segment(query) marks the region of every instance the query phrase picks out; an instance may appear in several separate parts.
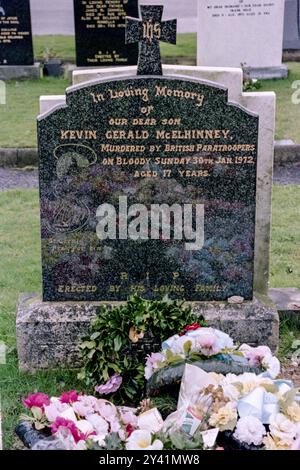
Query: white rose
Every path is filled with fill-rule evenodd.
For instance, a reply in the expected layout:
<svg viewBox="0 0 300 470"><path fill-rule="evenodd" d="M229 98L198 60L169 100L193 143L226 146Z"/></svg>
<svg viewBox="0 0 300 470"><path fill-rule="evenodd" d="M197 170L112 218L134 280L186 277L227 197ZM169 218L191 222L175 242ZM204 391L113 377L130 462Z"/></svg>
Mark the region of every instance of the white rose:
<svg viewBox="0 0 300 470"><path fill-rule="evenodd" d="M263 443L263 439L266 434L266 429L258 418L250 416L245 416L238 421L234 436L237 439L241 442L249 445L253 444L259 447Z"/></svg>
<svg viewBox="0 0 300 470"><path fill-rule="evenodd" d="M270 416L270 431L273 437L276 437L285 442L292 442L295 437L296 437L297 433L297 426L291 421L287 418L281 413Z"/></svg>

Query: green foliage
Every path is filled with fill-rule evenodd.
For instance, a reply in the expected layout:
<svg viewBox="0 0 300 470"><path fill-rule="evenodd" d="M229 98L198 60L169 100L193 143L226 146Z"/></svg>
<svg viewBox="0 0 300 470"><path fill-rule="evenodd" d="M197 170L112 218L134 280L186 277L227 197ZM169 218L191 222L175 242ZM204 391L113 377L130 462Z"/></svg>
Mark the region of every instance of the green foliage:
<svg viewBox="0 0 300 470"><path fill-rule="evenodd" d="M195 321L195 317L191 312L191 308L182 306L184 302L172 301L167 298L160 301L147 301L135 295L124 304L111 309L105 306L101 307L96 318L92 323L89 336L84 338L81 347L84 363L83 371L78 375L89 386L94 386L105 383L113 374L118 373L122 375L123 381L122 387L114 396L114 401L118 403L138 403L142 398L145 384L144 375L144 363L139 356L126 350L131 343L129 336L132 327L138 333L150 334L161 341L182 331L185 326Z"/></svg>

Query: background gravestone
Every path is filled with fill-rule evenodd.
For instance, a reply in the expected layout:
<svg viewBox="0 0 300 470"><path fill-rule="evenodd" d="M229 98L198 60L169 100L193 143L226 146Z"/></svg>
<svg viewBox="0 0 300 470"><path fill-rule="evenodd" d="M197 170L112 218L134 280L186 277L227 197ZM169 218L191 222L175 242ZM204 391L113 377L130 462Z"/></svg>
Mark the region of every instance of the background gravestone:
<svg viewBox="0 0 300 470"><path fill-rule="evenodd" d="M74 0L75 27L76 47L76 56L77 66L85 66L136 65L138 56L138 49L137 45L125 45L125 16L138 16L138 0Z"/></svg>
<svg viewBox="0 0 300 470"><path fill-rule="evenodd" d="M300 49L300 0L285 0L285 11L284 34L284 38L283 49Z"/></svg>
<svg viewBox="0 0 300 470"><path fill-rule="evenodd" d="M30 5L30 0L0 0L0 66L3 65L13 66L18 65L34 65L31 24Z"/></svg>
<svg viewBox="0 0 300 470"><path fill-rule="evenodd" d="M198 64L203 66L240 67L243 63L248 69L250 76L258 78L277 78L287 76L287 67L282 64L283 24L284 20L284 0L277 0L260 2L252 0L242 0L235 2L228 0L200 0L198 4Z"/></svg>

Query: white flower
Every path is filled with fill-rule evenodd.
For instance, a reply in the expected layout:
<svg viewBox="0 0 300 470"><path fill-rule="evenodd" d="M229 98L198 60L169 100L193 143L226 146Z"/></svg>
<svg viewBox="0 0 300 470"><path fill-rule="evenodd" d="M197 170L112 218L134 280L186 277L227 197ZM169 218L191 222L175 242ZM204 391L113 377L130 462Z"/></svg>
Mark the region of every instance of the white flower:
<svg viewBox="0 0 300 470"><path fill-rule="evenodd" d="M272 379L276 379L280 373L280 369L281 369L279 360L274 356L270 355L268 355L263 359L262 364L266 369Z"/></svg>
<svg viewBox="0 0 300 470"><path fill-rule="evenodd" d="M153 408L139 415L138 420L138 428L142 430L146 430L153 433L157 433L158 432L162 429L164 422L161 415L157 409L158 408Z"/></svg>
<svg viewBox="0 0 300 470"><path fill-rule="evenodd" d="M152 444L152 436L150 432L149 431L141 430L135 430L128 439L126 445L126 449L129 450L162 450L163 448L163 444L159 439L155 440Z"/></svg>
<svg viewBox="0 0 300 470"><path fill-rule="evenodd" d="M89 421L85 420L80 420L76 422L76 426L84 435L88 435L93 433L94 432L94 428L93 426Z"/></svg>
<svg viewBox="0 0 300 470"><path fill-rule="evenodd" d="M93 426L93 430L95 431L97 435L103 436L105 438L108 432L109 428L107 421L97 414L95 414L97 413L87 416L86 420Z"/></svg>
<svg viewBox="0 0 300 470"><path fill-rule="evenodd" d="M245 416L238 421L234 436L237 439L241 442L249 445L253 444L259 446L262 444L264 436L266 435L266 429L258 418L250 416Z"/></svg>
<svg viewBox="0 0 300 470"><path fill-rule="evenodd" d="M297 426L291 421L282 414L278 413L270 417L270 431L272 436L279 439L284 442L288 443L292 443L293 439L297 436Z"/></svg>

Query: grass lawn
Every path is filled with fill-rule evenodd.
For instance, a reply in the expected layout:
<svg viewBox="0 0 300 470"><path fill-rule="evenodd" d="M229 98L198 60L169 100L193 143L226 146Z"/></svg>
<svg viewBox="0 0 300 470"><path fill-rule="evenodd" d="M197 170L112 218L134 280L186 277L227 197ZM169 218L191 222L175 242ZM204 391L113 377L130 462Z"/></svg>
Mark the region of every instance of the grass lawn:
<svg viewBox="0 0 300 470"><path fill-rule="evenodd" d="M74 36L52 35L47 35L45 36L34 36L33 42L34 44L34 53L37 60L42 60L44 54L47 49L53 51L57 57L62 59L65 61L75 62L75 40ZM196 43L196 33L189 33L185 34L179 34L177 38L177 46L164 43L161 43L161 51L163 57L196 57L197 46Z"/></svg>
<svg viewBox="0 0 300 470"><path fill-rule="evenodd" d="M0 340L6 343L9 349L7 365L0 365L0 385L3 415L4 419L4 438L6 448L11 448L15 440L13 431L21 411L20 398L30 392L35 391L42 391L52 394L59 394L63 389L74 388L80 389L75 372L47 372L31 375L18 373L15 339L15 316L17 300L20 292L30 292L40 290L40 251L39 228L38 194L36 190L14 190L0 193L0 256L2 269L0 271ZM274 205L271 283L273 287L284 286L300 287L300 186L291 186L287 187L275 186L274 191ZM288 347L285 339L284 348Z"/></svg>

